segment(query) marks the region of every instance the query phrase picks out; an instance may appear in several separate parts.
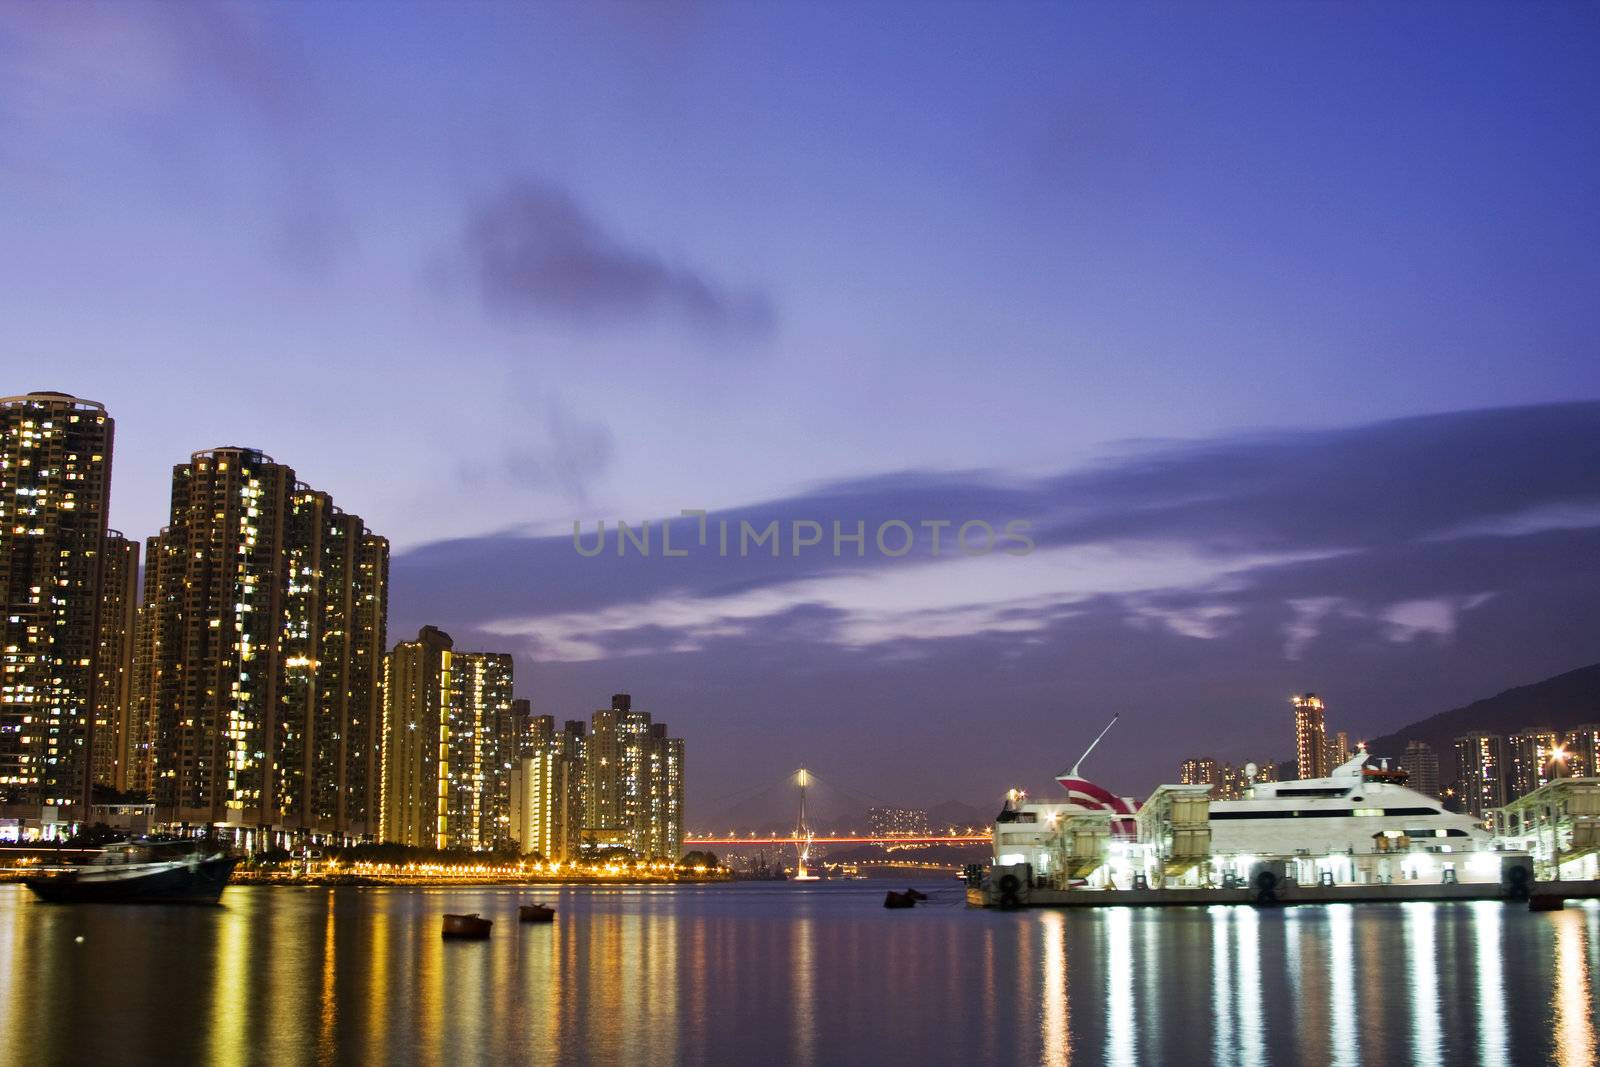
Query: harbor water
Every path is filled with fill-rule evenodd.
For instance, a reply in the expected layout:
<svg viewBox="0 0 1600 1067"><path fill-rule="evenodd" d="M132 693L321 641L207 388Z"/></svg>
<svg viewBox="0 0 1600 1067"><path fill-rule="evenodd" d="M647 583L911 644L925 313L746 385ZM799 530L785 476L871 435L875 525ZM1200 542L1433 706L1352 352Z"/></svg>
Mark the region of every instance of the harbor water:
<svg viewBox="0 0 1600 1067"><path fill-rule="evenodd" d="M956 882L915 882L933 898L911 910L885 911L882 894L903 881L617 888L230 888L217 907L43 905L19 885L0 886L0 1064L430 1065L493 1064L1284 1064L1593 1064L1596 1054L1600 906L1588 902L1545 914L1498 902L1003 912L967 910ZM440 915L472 910L496 921L484 942L442 941ZM559 911L554 924L518 924L518 902L552 900Z"/></svg>

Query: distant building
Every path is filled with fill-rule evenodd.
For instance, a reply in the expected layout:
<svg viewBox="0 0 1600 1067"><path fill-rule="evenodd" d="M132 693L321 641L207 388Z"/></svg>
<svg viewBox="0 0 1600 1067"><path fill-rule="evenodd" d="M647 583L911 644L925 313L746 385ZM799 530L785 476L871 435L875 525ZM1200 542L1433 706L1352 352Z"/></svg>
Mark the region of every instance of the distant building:
<svg viewBox="0 0 1600 1067"><path fill-rule="evenodd" d="M684 788L684 743L682 739L668 736L666 723L652 723L650 739L648 856L676 861L682 854Z"/></svg>
<svg viewBox="0 0 1600 1067"><path fill-rule="evenodd" d="M510 653L455 652L451 655L451 705L448 722L447 765L441 770L445 781L447 831L445 847L486 849L510 841L510 774L516 758L517 728L512 707L513 663Z"/></svg>
<svg viewBox="0 0 1600 1067"><path fill-rule="evenodd" d="M1443 798L1438 756L1434 749L1425 742L1414 740L1407 743L1399 764L1408 774L1408 785L1417 791L1436 798Z"/></svg>
<svg viewBox="0 0 1600 1067"><path fill-rule="evenodd" d="M418 847L443 847L447 807L441 803L441 742L447 725L452 696L450 666L453 643L449 635L433 626L423 626L416 640L398 643L385 657L383 675L383 724L381 816L380 840Z"/></svg>
<svg viewBox="0 0 1600 1067"><path fill-rule="evenodd" d="M1328 763L1329 771L1349 761L1353 754L1349 740L1349 734L1345 731L1337 731L1328 742Z"/></svg>
<svg viewBox="0 0 1600 1067"><path fill-rule="evenodd" d="M1485 732L1476 732L1456 738L1455 742L1457 786L1465 811L1480 818L1486 817L1491 811L1504 805L1506 800L1505 761L1503 738L1499 735Z"/></svg>
<svg viewBox="0 0 1600 1067"><path fill-rule="evenodd" d="M901 835L927 835L930 831L929 813L925 810L884 807L872 807L867 810L867 820L870 833L874 836Z"/></svg>
<svg viewBox="0 0 1600 1067"><path fill-rule="evenodd" d="M1507 801L1525 796L1563 774L1557 754L1566 755L1559 734L1548 730L1530 730L1511 735L1505 741Z"/></svg>
<svg viewBox="0 0 1600 1067"><path fill-rule="evenodd" d="M665 724L653 724L649 713L632 709L630 694L614 694L610 707L594 711L585 745L585 780L584 841L590 848L625 847L639 856L677 860L682 838L683 741L666 736Z"/></svg>
<svg viewBox="0 0 1600 1067"><path fill-rule="evenodd" d="M131 689L133 678L133 655L135 646L140 542L129 540L116 530L107 531L102 559L94 665L94 717L91 768L93 785L118 790L128 789L127 769L129 758Z"/></svg>
<svg viewBox="0 0 1600 1067"><path fill-rule="evenodd" d="M1323 701L1313 692L1292 697L1295 719L1297 763L1298 779L1310 779L1327 777L1330 772L1328 744L1325 726L1325 710Z"/></svg>
<svg viewBox="0 0 1600 1067"><path fill-rule="evenodd" d="M1256 764L1247 761L1237 765L1226 763L1222 765L1212 792L1213 799L1228 800L1241 799L1252 784L1264 782L1274 782L1278 780L1278 765L1275 761L1267 760Z"/></svg>
<svg viewBox="0 0 1600 1067"><path fill-rule="evenodd" d="M383 827L383 839L409 845L442 848L488 849L512 840L512 771L516 763L517 725L512 705L513 667L511 654L456 651L449 635L430 626L422 628L416 641L400 643L387 655L384 674Z"/></svg>
<svg viewBox="0 0 1600 1067"><path fill-rule="evenodd" d="M582 828L582 775L584 728L582 722L568 722L562 732L556 733L552 716L540 716L530 719L526 736L527 748L511 775L511 834L525 853L534 853L547 860L567 862L579 857Z"/></svg>
<svg viewBox="0 0 1600 1067"><path fill-rule="evenodd" d="M1563 739L1565 760L1565 768L1561 775L1565 777L1600 777L1600 724L1585 724L1576 727L1565 734Z"/></svg>
<svg viewBox="0 0 1600 1067"><path fill-rule="evenodd" d="M1211 758L1191 757L1183 761L1180 767L1180 783L1185 785L1208 784L1215 784L1219 783L1218 765L1216 760Z"/></svg>
<svg viewBox="0 0 1600 1067"><path fill-rule="evenodd" d="M97 649L111 477L113 421L101 404L58 393L42 392L0 398L0 652L5 667L0 692L0 802L35 810L16 813L23 819L43 819L45 807L64 821L84 821L93 773Z"/></svg>

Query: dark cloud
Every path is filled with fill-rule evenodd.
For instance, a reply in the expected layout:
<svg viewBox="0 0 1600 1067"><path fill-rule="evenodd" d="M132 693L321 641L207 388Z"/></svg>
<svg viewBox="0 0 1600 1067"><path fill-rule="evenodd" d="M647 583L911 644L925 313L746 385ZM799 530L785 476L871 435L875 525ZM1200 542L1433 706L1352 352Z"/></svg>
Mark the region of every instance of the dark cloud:
<svg viewBox="0 0 1600 1067"><path fill-rule="evenodd" d="M674 318L708 334L735 339L765 336L773 328L774 314L770 300L759 292L738 292L610 233L565 190L525 178L473 204L456 247L447 257L452 273L466 277L491 312L509 318L543 315L590 323Z"/></svg>
<svg viewBox="0 0 1600 1067"><path fill-rule="evenodd" d="M1371 735L1450 706L1600 659L1591 618L1600 597L1600 403L1450 413L1339 430L1291 431L1194 443L1146 444L1091 469L1024 481L982 472L941 475L911 472L825 486L793 497L711 516L736 521L920 518L1033 518L1041 551L1016 562L1029 581L988 591L961 585L958 555L930 563L926 537L910 561L811 555L742 559L578 558L569 537L489 537L430 544L395 560L396 623L438 622L486 646L519 649L530 694L554 714L572 714L627 686L698 742L704 797L807 761L825 775L874 777L879 794L928 803L954 796L981 803L1004 786L1043 779L1114 710L1134 724L1097 754L1111 785L1134 792L1167 777L1185 754L1258 759L1288 755L1288 693L1313 688L1331 698L1337 727ZM836 597L828 577L892 581L907 573L956 604L990 598L989 610L971 627L949 626L950 604L904 606L894 625L864 641L862 596ZM1149 583L1131 591L1093 570L1100 553L1151 553L1157 559L1241 561L1217 578ZM555 631L575 614L600 620L586 636L593 658L562 662ZM1058 584L1062 569L1090 562L1084 590ZM527 619L533 641L494 626L504 618ZM661 601L680 606L682 616L650 609Z"/></svg>

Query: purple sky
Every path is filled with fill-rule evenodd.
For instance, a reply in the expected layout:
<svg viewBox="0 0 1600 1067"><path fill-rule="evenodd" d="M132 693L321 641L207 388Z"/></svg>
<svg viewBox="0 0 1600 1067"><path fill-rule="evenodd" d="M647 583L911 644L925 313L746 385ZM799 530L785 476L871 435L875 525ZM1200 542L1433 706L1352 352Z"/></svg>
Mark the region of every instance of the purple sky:
<svg viewBox="0 0 1600 1067"><path fill-rule="evenodd" d="M1114 710L1125 716L1088 769L1129 793L1171 777L1182 755L1288 755L1287 695L1315 688L1356 736L1600 658L1593 617L1600 585L1600 10L1591 5L952 5L52 5L0 2L0 302L7 393L54 387L105 401L118 421L114 523L140 537L164 521L169 467L196 449L232 442L263 448L395 540L392 637L431 621L470 645L518 652L520 692L557 717L578 716L623 688L690 741L692 822L722 819L713 800L802 764L859 792L906 803L989 802L1008 785L1045 783ZM579 559L570 523L671 517L687 507L757 520L1032 519L1039 547L1031 556L771 559Z"/></svg>

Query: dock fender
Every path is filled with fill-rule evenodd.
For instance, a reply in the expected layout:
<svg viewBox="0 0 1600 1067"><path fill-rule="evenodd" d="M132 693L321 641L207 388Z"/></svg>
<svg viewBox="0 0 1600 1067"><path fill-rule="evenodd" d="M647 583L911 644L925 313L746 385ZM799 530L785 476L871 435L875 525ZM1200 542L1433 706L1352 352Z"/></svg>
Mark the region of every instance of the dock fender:
<svg viewBox="0 0 1600 1067"><path fill-rule="evenodd" d="M1505 875L1505 882L1506 894L1509 899L1517 901L1527 901L1530 896L1530 873L1526 866L1519 865L1508 866Z"/></svg>
<svg viewBox="0 0 1600 1067"><path fill-rule="evenodd" d="M1020 890L1022 882L1016 874L1008 872L1000 877L997 883L1000 906L1004 908L1016 908L1021 906Z"/></svg>
<svg viewBox="0 0 1600 1067"><path fill-rule="evenodd" d="M1277 890L1278 884L1278 877L1271 870L1262 870L1255 876L1255 903L1263 905L1274 904L1278 902Z"/></svg>

